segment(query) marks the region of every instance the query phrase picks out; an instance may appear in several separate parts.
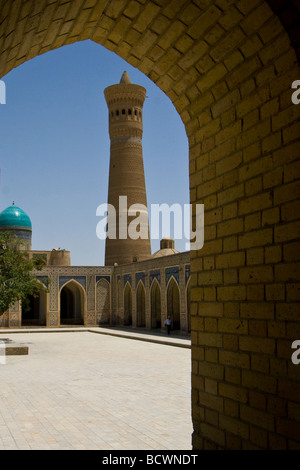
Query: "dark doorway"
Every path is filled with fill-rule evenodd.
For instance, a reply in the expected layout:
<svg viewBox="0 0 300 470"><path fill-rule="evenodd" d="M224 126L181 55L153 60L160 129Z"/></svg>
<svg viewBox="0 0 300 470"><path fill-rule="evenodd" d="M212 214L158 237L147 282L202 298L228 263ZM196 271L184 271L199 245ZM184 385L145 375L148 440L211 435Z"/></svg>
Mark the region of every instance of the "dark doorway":
<svg viewBox="0 0 300 470"><path fill-rule="evenodd" d="M137 290L136 295L136 316L137 314L136 323L137 327L145 327L146 322L145 313L145 289L143 284L140 280Z"/></svg>
<svg viewBox="0 0 300 470"><path fill-rule="evenodd" d="M30 296L23 302L22 307L22 326L46 326L46 314L47 296L46 292L41 291L37 296Z"/></svg>
<svg viewBox="0 0 300 470"><path fill-rule="evenodd" d="M161 328L161 290L159 285L156 279L152 282L150 298L151 298L151 327L154 328Z"/></svg>
<svg viewBox="0 0 300 470"><path fill-rule="evenodd" d="M131 287L128 282L125 287L124 294L124 325L132 325L132 291Z"/></svg>
<svg viewBox="0 0 300 470"><path fill-rule="evenodd" d="M172 326L174 330L180 330L180 294L178 285L174 278L172 277L168 285L167 292L167 315L171 317L172 321Z"/></svg>
<svg viewBox="0 0 300 470"><path fill-rule="evenodd" d="M84 324L84 295L81 287L79 287L75 282L71 282L62 288L60 296L60 323L63 325L80 325Z"/></svg>

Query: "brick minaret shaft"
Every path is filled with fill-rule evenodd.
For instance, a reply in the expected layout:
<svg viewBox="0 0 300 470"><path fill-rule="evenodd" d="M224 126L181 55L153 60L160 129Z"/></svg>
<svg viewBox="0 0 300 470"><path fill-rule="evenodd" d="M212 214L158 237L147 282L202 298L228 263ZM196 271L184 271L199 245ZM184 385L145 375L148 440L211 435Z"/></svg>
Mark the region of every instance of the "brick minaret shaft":
<svg viewBox="0 0 300 470"><path fill-rule="evenodd" d="M107 87L104 92L109 111L109 131L111 143L110 152L110 161L108 203L114 206L116 211L116 239L106 238L105 265L110 267L116 263L120 265L143 260L151 256L150 236L146 239L132 239L128 237L124 239L119 239L119 196L127 196L127 207L136 204L142 204L147 207L147 201L143 158L142 141L143 129L142 110L146 95L146 90L141 86L131 83L127 71L122 74L121 83ZM127 217L127 228L132 220L136 219L139 214L135 216ZM148 223L148 212L147 214L147 225Z"/></svg>

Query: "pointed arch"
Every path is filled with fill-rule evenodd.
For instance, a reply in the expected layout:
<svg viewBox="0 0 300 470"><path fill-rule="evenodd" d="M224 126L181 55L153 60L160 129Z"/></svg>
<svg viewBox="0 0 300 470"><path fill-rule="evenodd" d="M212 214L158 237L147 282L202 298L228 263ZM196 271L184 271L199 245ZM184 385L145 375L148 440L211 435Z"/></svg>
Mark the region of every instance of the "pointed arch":
<svg viewBox="0 0 300 470"><path fill-rule="evenodd" d="M46 326L48 317L49 305L49 295L44 285L41 281L37 280L40 285L40 292L36 295L32 295L28 296L25 302L21 306L21 322L22 326Z"/></svg>
<svg viewBox="0 0 300 470"><path fill-rule="evenodd" d="M80 283L73 279L71 279L62 286L60 290L60 323L64 325L81 325L85 323L86 297L85 291Z"/></svg>
<svg viewBox="0 0 300 470"><path fill-rule="evenodd" d="M167 315L171 317L173 329L178 330L180 329L180 292L179 287L176 280L172 275L167 286Z"/></svg>
<svg viewBox="0 0 300 470"><path fill-rule="evenodd" d="M145 304L145 296L146 298L145 292L145 288L143 282L140 280L137 287L136 294L136 326L141 327L145 327L146 325Z"/></svg>
<svg viewBox="0 0 300 470"><path fill-rule="evenodd" d="M127 280L124 290L124 325L132 325L132 289L130 284Z"/></svg>
<svg viewBox="0 0 300 470"><path fill-rule="evenodd" d="M110 324L110 287L109 282L105 279L101 279L97 282L96 289L96 324Z"/></svg>
<svg viewBox="0 0 300 470"><path fill-rule="evenodd" d="M151 327L154 328L160 328L161 326L161 289L159 284L156 278L154 278L151 285L150 292L151 314Z"/></svg>
<svg viewBox="0 0 300 470"><path fill-rule="evenodd" d="M297 1L269 0L258 2L180 2L181 7L170 14L170 7L158 1L139 2L139 12L133 14L129 26L123 3L116 9L113 1L95 2L82 2L82 7L69 8L68 15L57 12L55 21L51 21L50 9L54 11L62 6L54 0L18 2L7 0L1 25L2 41L0 67L1 78L16 66L44 52L78 40L90 39L103 45L137 67L165 91L182 117L190 143L190 192L192 205L208 199L215 202L216 211L228 203L241 205L246 201L245 186L254 174L256 181L272 177L271 186L277 201L276 209L280 212L287 201L291 204L297 199L295 166L298 155L295 151L297 112L291 101L290 88L292 77L298 77L300 51L295 26L300 22ZM230 442L233 448L266 446L271 443L269 435L259 443L250 435L242 435L240 429L222 425L218 412L212 425L210 409L214 392L209 391L201 409L204 418L199 419L199 395L202 391L203 381L210 378L209 361L202 370L198 349L203 346L200 336L202 322L198 321L193 325L192 415L194 428L192 445L195 449L222 448ZM272 440L273 446L296 447L295 441L299 444L299 436L291 431L297 424L294 416L288 416L281 430L273 430ZM288 288L290 282L296 282L297 266L291 252L291 238L280 231L281 251L289 250L289 263L280 270L281 280ZM257 312L257 302L253 299L247 305L247 316L256 321L265 319L266 309L274 309L274 303L268 302ZM273 219L271 228L258 232L257 243L264 251L267 244L272 243L278 222ZM286 388L292 389L295 383L285 375L290 360L288 356L281 372L272 378L275 391L283 380ZM204 253L199 250L191 259L191 270L200 276ZM150 19L156 26L152 47L140 43L140 38L152 33L149 27ZM267 435L255 408L251 422L262 435ZM210 170L225 157L230 159L231 167L226 166L214 175ZM209 253L214 256L219 254L219 236L213 235ZM153 52L161 42L166 43L162 60L154 61ZM252 390L258 379L254 372L241 390ZM283 329L295 327L288 315L281 317ZM227 289L227 300L237 303L236 289ZM278 254L269 252L270 264L278 264ZM178 29L177 47L172 39L172 25ZM274 391L263 389L265 401L274 396ZM210 177L209 184L198 186L205 173ZM294 406L293 395L286 396L286 407ZM261 194L266 195L266 184L257 189L256 199ZM219 299L211 306L224 308L225 304ZM270 360L273 354L264 351L261 358ZM247 248L249 241L244 238L238 247ZM280 411L266 416L281 419ZM221 221L215 221L215 233L219 232ZM282 176L282 168L290 170L287 178ZM209 313L202 312L202 320L210 319ZM170 28L166 28L166 17L172 21ZM233 403L240 407L239 396ZM274 128L276 132L275 146L273 142ZM213 120L208 122L206 116L213 116ZM197 277L198 286L203 282ZM174 73L177 64L179 73ZM18 6L23 3L22 12ZM149 21L142 20L149 15ZM215 339L212 331L211 342ZM278 345L275 337L275 350Z"/></svg>
<svg viewBox="0 0 300 470"><path fill-rule="evenodd" d="M117 303L119 313L122 305L122 291L121 280L119 279L117 283L117 294L118 301Z"/></svg>

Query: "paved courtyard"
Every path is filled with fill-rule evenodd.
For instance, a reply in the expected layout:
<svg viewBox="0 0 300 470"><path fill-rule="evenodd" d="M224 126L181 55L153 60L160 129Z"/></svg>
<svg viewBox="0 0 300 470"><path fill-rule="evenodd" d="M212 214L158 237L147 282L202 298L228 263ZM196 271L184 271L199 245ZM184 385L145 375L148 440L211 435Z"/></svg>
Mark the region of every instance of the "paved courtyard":
<svg viewBox="0 0 300 470"><path fill-rule="evenodd" d="M6 356L6 364L0 364L0 450L52 450L87 450L91 449L118 450L191 450L191 437L192 431L190 397L190 354L190 349L83 331L71 332L0 333L0 339L7 338L29 346L29 356Z"/></svg>

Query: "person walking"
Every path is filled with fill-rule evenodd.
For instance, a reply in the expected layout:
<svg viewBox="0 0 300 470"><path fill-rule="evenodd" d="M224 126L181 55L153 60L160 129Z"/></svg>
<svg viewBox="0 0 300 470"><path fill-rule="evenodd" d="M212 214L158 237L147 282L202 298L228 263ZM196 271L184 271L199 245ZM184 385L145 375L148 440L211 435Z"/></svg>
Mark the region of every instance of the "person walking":
<svg viewBox="0 0 300 470"><path fill-rule="evenodd" d="M172 321L170 316L168 316L165 322L165 325L167 328L168 335L170 335L171 331Z"/></svg>

